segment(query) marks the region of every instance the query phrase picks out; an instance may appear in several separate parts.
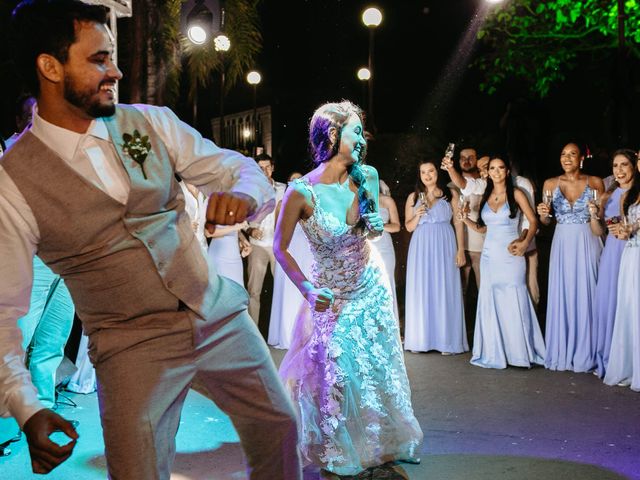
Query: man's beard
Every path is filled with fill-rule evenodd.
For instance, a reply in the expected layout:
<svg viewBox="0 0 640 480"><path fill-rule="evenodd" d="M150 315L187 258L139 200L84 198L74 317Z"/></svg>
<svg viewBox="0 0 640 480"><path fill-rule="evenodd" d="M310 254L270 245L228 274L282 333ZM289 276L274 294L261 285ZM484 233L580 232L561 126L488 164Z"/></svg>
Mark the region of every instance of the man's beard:
<svg viewBox="0 0 640 480"><path fill-rule="evenodd" d="M115 104L100 104L98 99L93 100L92 97L93 93L83 92L75 88L74 82L69 76L65 76L64 89L64 98L70 103L83 111L93 118L108 117L115 114Z"/></svg>
<svg viewBox="0 0 640 480"><path fill-rule="evenodd" d="M461 171L464 173L474 174L475 173L479 173L477 166L472 166L474 167L466 168L462 168L461 166Z"/></svg>

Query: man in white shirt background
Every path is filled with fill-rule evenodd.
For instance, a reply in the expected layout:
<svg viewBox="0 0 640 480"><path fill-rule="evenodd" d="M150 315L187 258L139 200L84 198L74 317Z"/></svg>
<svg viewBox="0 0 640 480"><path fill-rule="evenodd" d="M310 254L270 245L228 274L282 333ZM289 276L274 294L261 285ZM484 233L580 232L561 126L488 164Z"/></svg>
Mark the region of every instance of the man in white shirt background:
<svg viewBox="0 0 640 480"><path fill-rule="evenodd" d="M266 216L259 222L250 222L247 231L252 247L251 253L247 256L247 267L248 275L247 288L250 297L249 312L255 323L259 324L260 314L260 299L268 266L273 277L275 266L275 259L273 251L273 245L275 226L275 210ZM287 185L275 181L272 176L275 168L275 163L271 156L265 153L260 153L255 159L258 165L269 181L273 188L277 206L282 199Z"/></svg>
<svg viewBox="0 0 640 480"><path fill-rule="evenodd" d="M480 269L480 258L484 241L484 234L478 233L463 223L466 264L461 269L463 294L465 301L465 315L467 322L467 331L472 333L475 319L475 299L481 282ZM457 172L453 166L453 160L446 158L442 160L442 168L448 171L453 181L452 171L464 178L473 179L480 178L476 148L465 147L460 150L459 157L459 166L462 174ZM468 212L469 218L476 221L479 214L479 206L483 195L474 193L469 193L461 197ZM475 295L470 292L471 271L473 271L476 286ZM459 188L454 180L454 185Z"/></svg>
<svg viewBox="0 0 640 480"><path fill-rule="evenodd" d="M252 160L216 146L177 118L169 109L142 105L115 105L115 87L122 74L113 62L113 39L106 25L106 10L74 0L31 0L18 6L13 15L16 61L38 102L32 124L0 161L0 293L4 305L0 315L0 413L13 415L26 434L35 473L47 473L70 457L79 436L72 425L40 402L24 364L17 320L28 311L34 253L65 280L90 341L90 355L98 376L100 408L108 473L112 478L169 480L181 408L193 380L232 419L245 452L251 478L300 479L295 415L266 347L246 310L247 295L240 287L219 277L195 239L175 174L211 195L207 212L207 228L261 218L275 207L273 189ZM52 442L48 436L59 429L72 439L63 447Z"/></svg>

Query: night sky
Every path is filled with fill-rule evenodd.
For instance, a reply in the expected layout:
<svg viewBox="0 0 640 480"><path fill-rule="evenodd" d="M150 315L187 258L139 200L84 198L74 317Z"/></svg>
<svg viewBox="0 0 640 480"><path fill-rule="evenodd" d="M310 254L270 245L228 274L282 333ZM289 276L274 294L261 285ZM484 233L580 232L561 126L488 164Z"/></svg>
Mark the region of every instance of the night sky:
<svg viewBox="0 0 640 480"><path fill-rule="evenodd" d="M601 118L611 94L598 86L604 81L602 70L596 73L586 64L569 74L563 84L555 87L547 99L539 100L532 96L516 82L508 82L496 95L488 96L479 92L480 75L468 64L483 51L475 39L474 28L489 7L483 0L380 0L375 3L383 12L384 20L375 33L375 117L379 138L395 133L431 136L437 148L433 153L438 156L449 141L476 145L482 153L501 149L501 122L509 102L520 101L526 106L523 116L536 151L535 158L542 176L557 173L558 152L564 140L576 138L592 144L592 150L603 151L602 163L592 172L605 174L608 169L607 152L619 146L603 133ZM324 102L347 98L367 108L367 96L363 83L356 78L356 70L368 62L368 31L361 21L361 13L370 3L357 0L263 0L259 8L264 45L255 65L264 79L258 88L258 106L271 105L273 114L274 154L278 166L275 177L282 180L290 171L303 169L308 159L306 144L308 120L316 107ZM198 124L204 135L210 136L207 119L218 114L219 84L216 73L208 91L201 91L199 109L203 118ZM5 96L0 100L2 111L2 134L11 135L13 99L17 92L10 72L3 72L0 81ZM242 79L225 99L225 113L252 109L253 99L251 87ZM185 120L191 121L190 107L184 101L174 107ZM6 15L13 0L2 0L0 15ZM631 147L637 147L640 142L636 135ZM6 51L7 46L0 46L0 55Z"/></svg>

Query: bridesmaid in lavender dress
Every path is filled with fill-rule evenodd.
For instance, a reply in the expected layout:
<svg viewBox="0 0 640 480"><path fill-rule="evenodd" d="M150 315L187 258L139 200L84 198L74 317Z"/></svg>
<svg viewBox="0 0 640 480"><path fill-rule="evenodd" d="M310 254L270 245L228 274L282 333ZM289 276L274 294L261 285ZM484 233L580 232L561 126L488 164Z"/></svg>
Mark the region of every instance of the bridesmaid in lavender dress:
<svg viewBox="0 0 640 480"><path fill-rule="evenodd" d="M405 225L408 231L413 233L409 247L407 262L405 317L405 339L404 348L414 352L436 350L444 354L462 353L469 350L465 325L460 273L458 269L465 264L462 226L457 217L458 193L448 188L436 162L428 161L419 165L419 177L414 191L408 196L405 207ZM455 234L451 225L454 217Z"/></svg>
<svg viewBox="0 0 640 480"><path fill-rule="evenodd" d="M480 205L480 214L476 223L464 215L464 220L468 227L479 233L486 233L480 264L482 281L479 292L474 335L472 364L485 368L505 368L509 365L528 368L533 364L544 364L545 347L535 311L526 283L526 263L524 255L537 229L537 222L533 208L524 192L514 186L508 163L501 157L492 157L489 163L487 183ZM523 213L530 224L525 235L520 234L520 217Z"/></svg>
<svg viewBox="0 0 640 480"><path fill-rule="evenodd" d="M626 149L622 149L615 152L613 158L613 175L615 182L610 190L603 195L601 204L605 207L600 209L599 216L610 227L600 261L596 288L595 307L595 318L593 334L596 356L596 372L599 377L604 377L608 362L615 316L619 274L621 257L626 241L616 238L614 234L617 230L617 226L621 213L621 199L623 195L634 183L634 176L638 176L635 166L636 152Z"/></svg>
<svg viewBox="0 0 640 480"><path fill-rule="evenodd" d="M304 298L297 288L288 277L277 261L274 272L274 284L268 336L268 344L281 349L286 349L290 348L295 320L300 313L305 302ZM297 224L294 230L289 247L289 252L295 260L305 276L310 276L313 257L308 241L305 236L301 226ZM303 175L295 171L288 178L289 185L294 180L299 178ZM276 224L281 205L279 203L276 214Z"/></svg>
<svg viewBox="0 0 640 480"><path fill-rule="evenodd" d="M623 213L627 221L626 225L620 224L615 231L617 238L628 240L623 251L618 282L620 286L617 293L616 311L612 336L610 355L604 382L608 385L628 386L635 391L640 391L640 297L638 293L640 289L640 183L637 178L623 199ZM640 160L636 166L640 170Z"/></svg>
<svg viewBox="0 0 640 480"><path fill-rule="evenodd" d="M578 372L589 372L595 368L595 350L592 335L595 312L594 303L599 258L602 248L601 234L602 230L597 214L597 210L589 207L590 200L594 199L594 191L601 195L604 189L601 178L584 175L581 170L584 156L580 147L575 143L569 143L563 148L560 158L563 174L545 181L543 188L543 199L550 196L553 210L544 202L538 205L537 210L542 224L549 225L553 219L557 222L552 243L550 258L545 340L547 349L545 367L552 370L568 370Z"/></svg>
<svg viewBox="0 0 640 480"><path fill-rule="evenodd" d="M390 285L393 296L394 312L397 319L399 320L398 306L395 279L395 267L396 263L395 252L391 233L395 233L400 231L400 221L396 204L391 196L389 187L380 179L379 211L384 223L384 231L381 236L371 241L372 245L378 252L381 256Z"/></svg>

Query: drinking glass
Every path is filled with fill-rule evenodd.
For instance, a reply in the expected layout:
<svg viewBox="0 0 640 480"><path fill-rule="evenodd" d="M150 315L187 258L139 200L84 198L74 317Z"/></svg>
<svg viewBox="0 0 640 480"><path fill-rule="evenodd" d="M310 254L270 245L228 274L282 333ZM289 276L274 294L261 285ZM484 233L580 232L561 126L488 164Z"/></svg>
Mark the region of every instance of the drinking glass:
<svg viewBox="0 0 640 480"><path fill-rule="evenodd" d="M449 159L452 159L454 155L455 148L455 144L453 143L449 143L445 152L445 157Z"/></svg>
<svg viewBox="0 0 640 480"><path fill-rule="evenodd" d="M551 190L545 190L543 193L543 197L542 199L544 204L547 205L551 210L553 195ZM546 217L553 217L553 215L549 212Z"/></svg>
<svg viewBox="0 0 640 480"><path fill-rule="evenodd" d="M455 149L455 144L453 143L449 143L446 149L444 154L445 160L441 166L441 169L446 170L451 166L452 166L452 160L454 155Z"/></svg>
<svg viewBox="0 0 640 480"><path fill-rule="evenodd" d="M600 206L599 192L597 190L593 189L591 191L591 200L594 204L595 206L599 208ZM600 218L597 214L595 218L599 220Z"/></svg>
<svg viewBox="0 0 640 480"><path fill-rule="evenodd" d="M424 205L425 209L425 214L428 212L429 208L427 201L427 197L426 192L419 192L419 199L422 205Z"/></svg>

